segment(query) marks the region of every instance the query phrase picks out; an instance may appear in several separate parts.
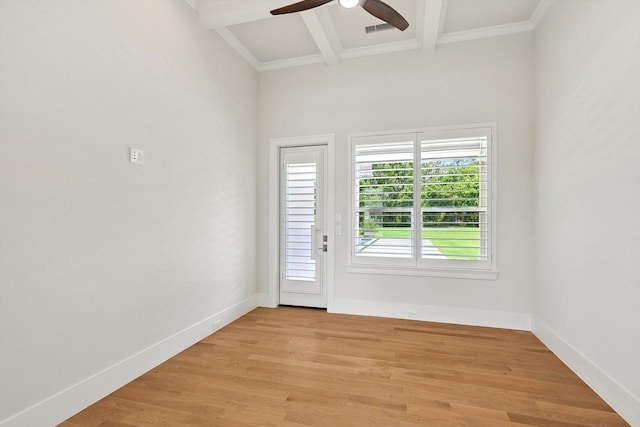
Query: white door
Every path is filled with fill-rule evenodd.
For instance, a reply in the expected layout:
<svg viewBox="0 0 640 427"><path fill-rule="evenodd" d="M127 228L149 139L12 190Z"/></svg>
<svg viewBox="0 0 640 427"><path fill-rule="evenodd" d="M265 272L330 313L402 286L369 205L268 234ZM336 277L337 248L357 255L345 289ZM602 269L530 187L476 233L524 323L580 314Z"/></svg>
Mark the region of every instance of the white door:
<svg viewBox="0 0 640 427"><path fill-rule="evenodd" d="M325 199L327 184L327 146L306 146L302 147L281 148L280 155L280 270L279 293L280 304L326 308L327 304L327 295L325 283L325 254L327 250L327 235L325 231L325 223L327 216Z"/></svg>

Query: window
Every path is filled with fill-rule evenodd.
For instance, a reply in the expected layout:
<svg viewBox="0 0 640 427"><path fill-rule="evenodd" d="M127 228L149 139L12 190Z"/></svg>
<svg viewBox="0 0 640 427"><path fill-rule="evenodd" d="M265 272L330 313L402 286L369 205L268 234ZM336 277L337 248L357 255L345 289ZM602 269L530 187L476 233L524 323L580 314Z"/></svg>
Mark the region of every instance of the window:
<svg viewBox="0 0 640 427"><path fill-rule="evenodd" d="M352 238L350 271L387 270L391 273L410 274L438 274L474 277L473 271L481 278L483 272L495 272L494 239L492 184L494 163L491 156L495 124L449 128L423 129L405 133L368 134L351 136L352 174Z"/></svg>

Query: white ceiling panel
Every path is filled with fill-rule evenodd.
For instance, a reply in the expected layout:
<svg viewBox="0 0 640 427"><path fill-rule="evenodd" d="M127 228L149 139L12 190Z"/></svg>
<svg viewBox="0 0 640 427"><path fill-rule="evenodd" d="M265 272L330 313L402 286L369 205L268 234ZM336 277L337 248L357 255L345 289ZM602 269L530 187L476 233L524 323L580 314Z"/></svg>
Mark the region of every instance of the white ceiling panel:
<svg viewBox="0 0 640 427"><path fill-rule="evenodd" d="M530 18L541 0L448 0L447 13L444 28L445 33L464 31L493 26L506 25L512 23L526 21Z"/></svg>
<svg viewBox="0 0 640 427"><path fill-rule="evenodd" d="M228 26L229 31L261 62L267 62L318 54L319 50L312 37L300 14L289 14Z"/></svg>

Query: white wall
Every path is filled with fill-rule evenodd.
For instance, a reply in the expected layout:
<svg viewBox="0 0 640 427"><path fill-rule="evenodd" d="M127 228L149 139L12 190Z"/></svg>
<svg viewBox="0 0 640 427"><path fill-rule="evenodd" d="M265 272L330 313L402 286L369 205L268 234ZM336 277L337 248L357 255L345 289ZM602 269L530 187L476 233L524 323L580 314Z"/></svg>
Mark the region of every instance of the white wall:
<svg viewBox="0 0 640 427"><path fill-rule="evenodd" d="M348 133L497 121L498 129L498 259L499 277L496 281L396 276L346 273L349 237L344 233L335 240L335 301L337 310L391 316L406 317L408 308L417 312L417 318L527 328L532 310L532 166L534 77L532 35L528 33L504 37L440 46L434 54L408 52L345 61L338 67L316 65L260 73L259 140L259 207L266 213L268 204L268 142L270 138L334 133L336 137L336 212L348 219ZM268 249L268 227L266 214L259 217L259 272L261 292L267 293Z"/></svg>
<svg viewBox="0 0 640 427"><path fill-rule="evenodd" d="M536 32L535 45L537 87L535 169L536 205L536 271L534 331L621 414L633 425L640 425L640 264L638 260L640 237L640 39L640 1L600 1L562 0L555 3Z"/></svg>
<svg viewBox="0 0 640 427"><path fill-rule="evenodd" d="M127 1L58 0L54 1L1 0L0 11L0 422L36 405L5 424L9 425L53 425L101 392L107 392L211 331L212 315L226 320L256 305L256 190L257 74L218 37L200 28L194 11L182 0ZM127 163L129 146L145 149L146 163L143 167Z"/></svg>

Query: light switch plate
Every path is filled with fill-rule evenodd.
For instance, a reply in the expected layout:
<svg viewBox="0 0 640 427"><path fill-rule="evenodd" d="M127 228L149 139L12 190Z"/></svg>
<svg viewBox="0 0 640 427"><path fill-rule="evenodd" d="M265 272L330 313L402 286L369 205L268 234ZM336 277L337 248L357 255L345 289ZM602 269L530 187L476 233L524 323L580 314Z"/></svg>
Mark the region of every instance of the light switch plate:
<svg viewBox="0 0 640 427"><path fill-rule="evenodd" d="M142 149L134 148L130 147L130 162L136 164L140 164L140 165L144 164L144 153Z"/></svg>

